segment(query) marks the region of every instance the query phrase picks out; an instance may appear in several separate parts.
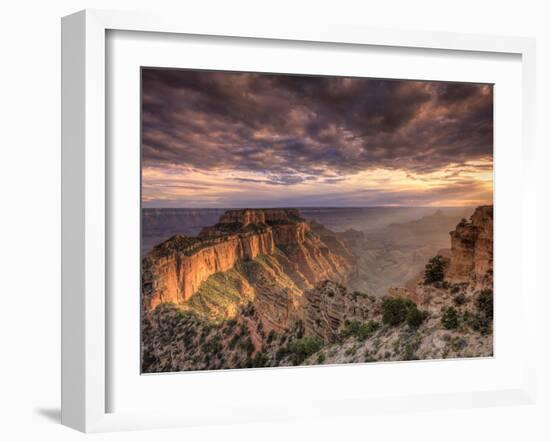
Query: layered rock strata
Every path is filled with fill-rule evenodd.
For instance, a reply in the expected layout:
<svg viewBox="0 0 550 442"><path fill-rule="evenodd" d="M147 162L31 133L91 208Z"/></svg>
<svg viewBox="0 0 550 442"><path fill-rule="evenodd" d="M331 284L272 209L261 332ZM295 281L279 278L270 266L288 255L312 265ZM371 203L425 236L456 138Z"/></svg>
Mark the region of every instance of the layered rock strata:
<svg viewBox="0 0 550 442"><path fill-rule="evenodd" d="M451 238L451 255L449 265L445 277L450 283L471 283L478 286L492 285L493 263L493 206L480 206L474 212L469 221L462 220L450 234Z"/></svg>
<svg viewBox="0 0 550 442"><path fill-rule="evenodd" d="M316 336L327 342L333 341L347 321L357 320L364 321L373 313L376 302L375 298L359 292L352 292L348 290L343 286L331 281L323 281L314 288L305 292L305 302L304 315L305 331L307 335Z"/></svg>
<svg viewBox="0 0 550 442"><path fill-rule="evenodd" d="M311 232L309 225L300 215L297 209L247 209L226 211L216 225L204 229L198 237L186 237L179 234L153 249L143 260L142 279L144 309L153 309L161 303L183 304L192 297L209 277L219 272L226 272L234 268L237 263L254 260L262 255L274 256L278 266L282 268L300 288L306 288L324 279L332 279L343 282L350 273L351 265L344 257L334 254L320 238Z"/></svg>

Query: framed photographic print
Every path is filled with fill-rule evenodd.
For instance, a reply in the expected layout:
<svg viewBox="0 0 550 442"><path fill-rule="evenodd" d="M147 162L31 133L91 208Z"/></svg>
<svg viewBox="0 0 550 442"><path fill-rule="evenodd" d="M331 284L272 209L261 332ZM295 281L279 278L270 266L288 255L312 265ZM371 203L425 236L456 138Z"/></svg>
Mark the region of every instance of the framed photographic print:
<svg viewBox="0 0 550 442"><path fill-rule="evenodd" d="M479 406L532 401L534 386L532 335L536 290L531 276L534 242L533 181L528 172L533 158L534 43L530 39L306 26L299 29L232 23L221 26L205 20L183 21L137 14L87 11L63 18L63 370L62 421L84 432L340 415L361 415L377 410Z"/></svg>
<svg viewBox="0 0 550 442"><path fill-rule="evenodd" d="M451 82L145 68L141 69L142 101L142 291L141 366L144 373L493 356L493 85Z"/></svg>

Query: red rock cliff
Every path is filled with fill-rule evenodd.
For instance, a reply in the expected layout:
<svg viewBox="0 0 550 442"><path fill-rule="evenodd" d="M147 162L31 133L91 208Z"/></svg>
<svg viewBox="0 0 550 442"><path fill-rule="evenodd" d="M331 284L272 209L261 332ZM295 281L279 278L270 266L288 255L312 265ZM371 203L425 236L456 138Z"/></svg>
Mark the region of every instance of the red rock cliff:
<svg viewBox="0 0 550 442"><path fill-rule="evenodd" d="M178 235L157 246L143 260L142 279L144 298L144 308L152 309L161 303L170 303L181 304L188 300L211 275L232 269L238 261L253 260L260 255L272 255L278 250L277 258L298 286L306 287L324 279L332 279L343 282L351 271L351 264L343 257L333 254L325 244L315 235L311 233L308 223L301 217L296 209L246 209L241 211L233 210L226 212L215 226L205 228L197 238Z"/></svg>
<svg viewBox="0 0 550 442"><path fill-rule="evenodd" d="M155 250L146 258L146 262L152 267L148 273L151 277L150 283L152 284L153 294L150 301L150 308L154 308L160 303L164 302L173 303L183 303L195 293L202 282L215 273L230 270L238 260L251 260L262 254L272 254L275 248L272 231L269 229L264 232L229 235L214 239L191 241L187 237L177 236L172 238ZM186 245L191 242L191 246Z"/></svg>
<svg viewBox="0 0 550 442"><path fill-rule="evenodd" d="M464 220L458 224L455 230L450 233L451 237L451 256L449 265L446 275L446 279L451 282L457 283L462 282L469 282L478 285L486 285L492 282L493 264L493 206L481 206L476 209L469 221Z"/></svg>

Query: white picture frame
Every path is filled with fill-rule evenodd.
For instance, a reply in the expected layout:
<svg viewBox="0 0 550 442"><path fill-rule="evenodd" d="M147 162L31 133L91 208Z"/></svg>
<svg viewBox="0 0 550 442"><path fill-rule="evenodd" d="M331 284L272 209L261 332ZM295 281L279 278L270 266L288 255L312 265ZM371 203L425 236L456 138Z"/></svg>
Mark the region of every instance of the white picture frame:
<svg viewBox="0 0 550 442"><path fill-rule="evenodd" d="M332 415L362 415L374 410L395 411L411 409L427 409L533 403L536 391L534 339L526 340L521 384L499 389L480 389L459 393L436 393L368 398L334 398L313 402L307 407L258 409L257 405L242 399L238 405L242 417L226 413L206 415L199 410L191 415L175 408L170 411L108 412L108 394L111 388L108 375L109 357L108 330L110 313L107 299L109 230L107 224L110 208L106 122L108 116L106 71L107 55L106 34L110 31L135 31L171 34L282 40L288 42L315 42L413 49L417 48L484 53L514 54L521 57L522 92L521 147L521 204L521 294L524 311L522 326L527 337L535 333L536 302L535 272L535 178L533 172L535 157L534 133L535 85L535 41L527 38L366 29L310 23L301 27L265 22L214 22L206 18L158 16L150 14L87 10L62 18L62 355L62 423L84 432L213 424L223 422L245 422L302 417L322 417ZM272 370L270 376L277 376L277 370Z"/></svg>

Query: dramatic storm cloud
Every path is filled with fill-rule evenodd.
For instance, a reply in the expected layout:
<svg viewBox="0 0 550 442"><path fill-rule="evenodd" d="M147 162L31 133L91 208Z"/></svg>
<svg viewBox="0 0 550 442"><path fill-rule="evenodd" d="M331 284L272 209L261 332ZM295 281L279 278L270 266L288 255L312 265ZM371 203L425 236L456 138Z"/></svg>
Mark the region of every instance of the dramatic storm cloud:
<svg viewBox="0 0 550 442"><path fill-rule="evenodd" d="M355 206L378 205L472 205L490 202L492 197L493 105L492 85L331 77L322 77L152 69L143 69L142 74L142 128L143 200L145 206L220 207L310 205Z"/></svg>

